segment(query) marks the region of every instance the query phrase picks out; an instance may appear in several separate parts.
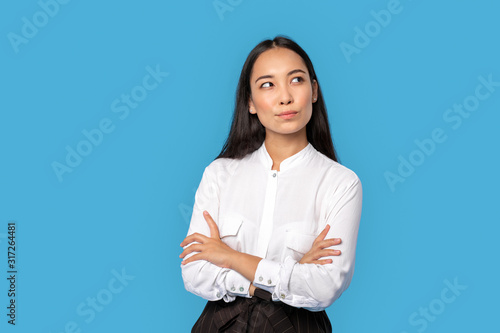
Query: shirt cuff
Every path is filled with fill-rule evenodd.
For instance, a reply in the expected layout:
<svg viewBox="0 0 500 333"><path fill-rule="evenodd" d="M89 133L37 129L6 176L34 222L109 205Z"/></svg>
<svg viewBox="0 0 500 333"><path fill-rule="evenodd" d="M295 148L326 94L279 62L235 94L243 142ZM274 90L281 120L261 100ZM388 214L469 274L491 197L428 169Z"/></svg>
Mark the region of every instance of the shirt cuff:
<svg viewBox="0 0 500 333"><path fill-rule="evenodd" d="M254 285L271 293L273 301L281 301L289 304L293 304L294 296L289 291L289 285L290 277L294 267L297 263L294 259L287 255L283 263L262 259L259 264L255 273L255 279L253 283Z"/></svg>
<svg viewBox="0 0 500 333"><path fill-rule="evenodd" d="M280 263L266 259L262 259L259 263L255 272L255 277L253 283L255 286L268 292L272 294L279 279L280 267Z"/></svg>
<svg viewBox="0 0 500 333"><path fill-rule="evenodd" d="M250 281L236 271L230 269L226 276L225 281L225 285L228 296L228 301L230 298L230 301L234 300L234 296L246 297L248 298L252 297L249 294Z"/></svg>

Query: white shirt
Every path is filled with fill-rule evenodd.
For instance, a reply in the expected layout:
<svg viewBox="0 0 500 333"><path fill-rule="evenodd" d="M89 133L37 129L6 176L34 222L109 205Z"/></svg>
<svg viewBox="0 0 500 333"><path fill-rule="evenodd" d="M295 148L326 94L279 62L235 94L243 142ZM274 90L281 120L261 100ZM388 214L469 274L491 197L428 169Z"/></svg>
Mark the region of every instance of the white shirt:
<svg viewBox="0 0 500 333"><path fill-rule="evenodd" d="M280 171L272 170L273 162L263 143L259 149L241 159L220 158L212 162L205 170L197 192L188 235L196 232L210 237L208 225L201 213L206 209L218 225L221 240L235 250L263 258L258 264L254 281L250 281L237 272L227 268L221 268L205 260L199 260L181 266L185 289L210 301L223 299L227 302L234 301L236 296L249 297L250 282L256 286L270 292L274 301L280 301L295 307L302 307L312 311L321 311L331 305L349 285L354 271L355 253L362 203L362 187L359 179L355 173L317 151L310 143L299 152L281 162ZM325 239L342 238L342 244L330 248L341 250L341 255L322 258L331 258L333 263L323 265L315 264L299 264L300 259L310 250L314 240L328 223L331 227Z"/></svg>

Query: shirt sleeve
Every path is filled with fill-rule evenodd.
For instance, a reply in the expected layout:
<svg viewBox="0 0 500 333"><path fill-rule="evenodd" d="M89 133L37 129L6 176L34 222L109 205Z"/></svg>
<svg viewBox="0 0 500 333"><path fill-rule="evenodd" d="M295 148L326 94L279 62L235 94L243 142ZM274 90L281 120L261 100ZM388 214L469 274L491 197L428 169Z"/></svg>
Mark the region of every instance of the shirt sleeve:
<svg viewBox="0 0 500 333"><path fill-rule="evenodd" d="M352 278L354 270L355 252L362 205L362 187L357 175L354 180L341 190L337 189L329 197L329 206L326 223L332 225L325 239L341 237L342 243L330 248L341 250L341 255L326 257L321 259L331 258L333 262L328 264L300 264L290 256L285 257L284 262L279 262L263 259L259 263L255 275L254 285L272 293L273 300L279 300L291 306L304 308L311 311L322 311L332 304L348 287Z"/></svg>
<svg viewBox="0 0 500 333"><path fill-rule="evenodd" d="M186 290L209 301L214 301L222 299L227 302L235 301L236 296L246 297L250 297L249 292L250 281L236 271L226 268L219 267L206 260L198 260L181 266L182 276ZM207 223L203 216L203 211L207 210L218 225L219 195L219 188L216 174L211 166L205 168L202 179L195 195L195 201L188 234L199 233L204 235L210 237L210 231ZM185 257L187 258L199 252L194 252Z"/></svg>

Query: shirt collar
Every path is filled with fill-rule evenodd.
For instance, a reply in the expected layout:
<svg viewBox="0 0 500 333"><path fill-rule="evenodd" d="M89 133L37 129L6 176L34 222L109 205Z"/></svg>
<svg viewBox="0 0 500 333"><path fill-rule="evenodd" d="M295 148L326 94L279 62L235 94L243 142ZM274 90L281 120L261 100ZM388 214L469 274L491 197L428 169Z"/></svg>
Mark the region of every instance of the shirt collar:
<svg viewBox="0 0 500 333"><path fill-rule="evenodd" d="M302 163L314 150L314 148L310 142L308 145L302 149L302 150L291 156L282 161L280 165L280 173ZM272 159L269 154L265 146L265 140L257 151L258 159L263 163L267 170L271 170L273 163Z"/></svg>

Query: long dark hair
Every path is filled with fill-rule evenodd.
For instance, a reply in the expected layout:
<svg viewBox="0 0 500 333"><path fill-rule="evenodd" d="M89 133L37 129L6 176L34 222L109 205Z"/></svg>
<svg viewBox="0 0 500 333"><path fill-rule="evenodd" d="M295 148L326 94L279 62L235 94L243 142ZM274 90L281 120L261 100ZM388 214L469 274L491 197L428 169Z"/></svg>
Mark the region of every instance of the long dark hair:
<svg viewBox="0 0 500 333"><path fill-rule="evenodd" d="M242 69L237 87L235 107L232 123L229 135L220 153L216 158L235 158L239 159L256 150L263 144L265 137L265 129L258 119L257 115L249 113L249 107L248 102L251 95L250 78L254 64L258 57L264 52L270 49L278 47L290 49L296 53L302 58L306 65L309 73L311 82L315 79L318 84L318 93L317 100L313 105L312 115L310 120L306 126L307 140L311 143L314 148L334 161L339 162L334 148L329 126L328 118L326 108L319 83L311 61L307 54L299 45L289 38L282 36L278 36L271 40L265 40L258 44L249 54Z"/></svg>

